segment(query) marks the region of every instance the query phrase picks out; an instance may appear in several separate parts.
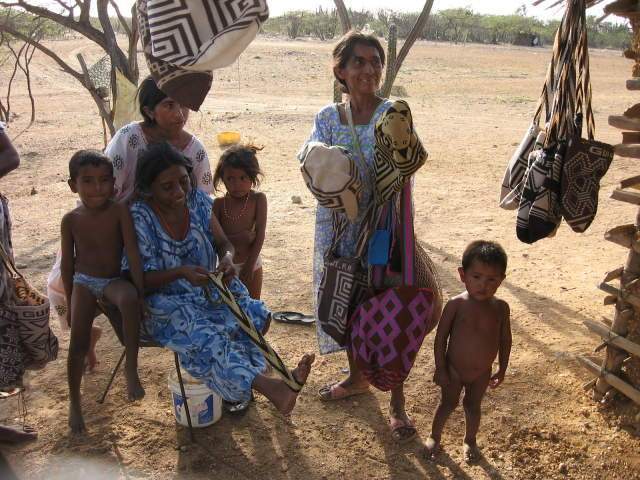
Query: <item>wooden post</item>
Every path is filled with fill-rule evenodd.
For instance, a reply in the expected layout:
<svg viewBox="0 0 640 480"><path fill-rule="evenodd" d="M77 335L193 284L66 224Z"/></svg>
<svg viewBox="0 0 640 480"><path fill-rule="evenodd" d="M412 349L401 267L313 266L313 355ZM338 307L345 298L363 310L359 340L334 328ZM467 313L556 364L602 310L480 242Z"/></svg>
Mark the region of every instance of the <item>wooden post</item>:
<svg viewBox="0 0 640 480"><path fill-rule="evenodd" d="M595 375L599 375L598 381L599 379L604 378L609 386L610 385L619 391L639 405L640 405L640 391L619 378L615 375L605 370L601 370L595 363L584 357L578 356L578 360L590 371Z"/></svg>

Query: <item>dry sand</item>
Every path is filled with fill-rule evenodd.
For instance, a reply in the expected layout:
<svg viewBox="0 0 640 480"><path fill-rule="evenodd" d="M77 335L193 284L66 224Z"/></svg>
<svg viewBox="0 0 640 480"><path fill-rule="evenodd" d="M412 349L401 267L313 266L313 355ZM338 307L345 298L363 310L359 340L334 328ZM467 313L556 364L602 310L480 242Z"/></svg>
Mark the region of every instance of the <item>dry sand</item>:
<svg viewBox="0 0 640 480"><path fill-rule="evenodd" d="M623 402L611 409L600 409L580 388L590 377L574 356L592 352L598 342L581 323L613 312L595 286L605 273L623 264L626 251L602 239L606 228L633 221L636 208L607 198L619 180L638 173L633 160L616 158L602 185L599 214L587 233L578 236L563 224L555 238L525 246L516 239L514 213L498 209L496 201L505 165L529 123L550 55L549 49L418 43L408 57L396 83L406 88L421 137L430 151L429 163L416 175L416 232L439 267L447 297L462 291L456 272L465 243L486 237L501 242L511 257L508 274L500 293L511 305L514 341L510 368L503 386L487 394L479 440L486 459L471 468L462 461L463 414L460 409L450 419L443 440L446 450L435 464L419 457L420 441L401 447L392 442L387 425L388 394L378 392L333 404L320 403L315 393L321 385L342 377L343 355L320 357L288 424L262 396L242 419L227 416L214 426L197 431L198 444L188 445L186 432L172 418L167 380L174 359L168 350L142 349L139 370L148 396L132 405L125 402L124 378L119 375L104 406L95 402L122 350L103 318L99 320L106 332L98 347L101 361L95 374L86 376L83 389L87 436L70 438L66 423L67 398L66 365L68 337L52 322L61 342L59 360L29 378L28 421L39 430L39 440L24 445L2 448L23 478L287 478L291 479L440 478L546 479L555 478L640 478L640 445L636 406ZM215 162L220 150L215 141L216 131L235 130L266 147L259 157L267 176L262 188L269 201L269 226L264 250L264 298L272 309L311 310L311 271L314 201L301 180L294 154L310 132L314 113L331 100L330 43L303 41L294 42L260 38L249 47L237 64L219 72L201 113L193 113L187 127L201 138ZM89 95L70 77L37 52L32 67L38 113L35 125L19 135L28 122L28 100L21 85L15 86L12 106L18 114L9 131L22 155L21 168L2 180L1 190L11 200L17 261L34 284L42 290L58 244L60 219L77 201L66 185L68 157L78 148L102 147L101 125ZM617 52L593 51L591 61L598 139L618 144L621 133L607 126L606 115L618 114L634 102L634 96L623 87L632 65ZM432 333L426 340L407 384L407 407L425 440L440 393L431 381L433 367ZM304 352L316 350L313 328L274 324L269 339L290 365ZM77 51L97 60L98 50L86 41L51 42L54 50L73 60ZM0 422L11 421L17 414L16 403L3 402ZM302 205L292 204L291 195L301 195Z"/></svg>

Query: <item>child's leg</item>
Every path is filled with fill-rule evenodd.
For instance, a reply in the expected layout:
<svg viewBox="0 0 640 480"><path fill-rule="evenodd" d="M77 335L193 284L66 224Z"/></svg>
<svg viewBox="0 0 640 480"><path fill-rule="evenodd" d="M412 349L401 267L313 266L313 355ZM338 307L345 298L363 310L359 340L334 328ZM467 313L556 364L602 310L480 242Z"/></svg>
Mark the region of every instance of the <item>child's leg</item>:
<svg viewBox="0 0 640 480"><path fill-rule="evenodd" d="M127 281L123 280L115 280L108 285L104 291L104 298L117 307L122 316L126 356L125 365L125 373L127 381L128 397L130 401L144 398L145 392L140 382L137 369L141 307L139 303L135 287Z"/></svg>
<svg viewBox="0 0 640 480"><path fill-rule="evenodd" d="M85 429L84 422L82 416L80 387L84 368L85 357L89 349L92 323L96 305L96 299L92 293L82 285L76 283L73 289L71 303L71 332L67 366L68 380L70 395L69 425L73 433L82 433Z"/></svg>
<svg viewBox="0 0 640 480"><path fill-rule="evenodd" d="M453 369L449 368L449 383L445 386L441 388L441 400L434 416L430 438L426 441L426 455L431 458L437 453L440 443L443 429L448 418L458 405L460 395L462 388L462 384L459 377Z"/></svg>
<svg viewBox="0 0 640 480"><path fill-rule="evenodd" d="M93 372L96 366L99 362L97 358L96 350L96 346L99 339L102 333L102 329L97 325L93 325L91 329L89 349L86 356L86 363L85 368L87 372Z"/></svg>
<svg viewBox="0 0 640 480"><path fill-rule="evenodd" d="M468 385L465 385L465 393L463 401L465 416L466 432L464 442L464 457L467 462L473 462L479 460L480 454L476 442L476 436L479 428L481 417L481 402L487 388L491 374L491 369Z"/></svg>
<svg viewBox="0 0 640 480"><path fill-rule="evenodd" d="M257 268L259 269L254 270L252 279L245 284L247 288L252 299L260 300L263 278L263 271L262 267Z"/></svg>

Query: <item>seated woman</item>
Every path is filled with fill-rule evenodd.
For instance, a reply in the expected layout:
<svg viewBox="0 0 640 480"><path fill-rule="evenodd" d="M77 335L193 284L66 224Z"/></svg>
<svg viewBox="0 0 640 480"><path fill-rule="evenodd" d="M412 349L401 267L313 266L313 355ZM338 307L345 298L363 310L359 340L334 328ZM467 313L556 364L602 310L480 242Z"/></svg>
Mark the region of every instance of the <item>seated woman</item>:
<svg viewBox="0 0 640 480"><path fill-rule="evenodd" d="M150 146L138 161L135 184L136 192L141 199L130 206L143 265L148 314L144 322L146 329L154 340L179 354L181 365L193 376L198 378L228 401L245 401L250 398L252 388L266 396L282 414L286 414L293 410L298 394L290 389L283 380L264 376L266 362L260 350L241 329L227 306L221 302L215 302L219 292L212 288L213 304L207 299L202 288L209 283L207 273L214 270L219 257L218 271L223 272L238 303L259 330L266 331L271 314L262 301L251 299L246 288L234 275L235 271L232 265L233 249L212 211L212 200L204 193L194 187L190 160L165 142ZM315 355L304 355L292 373L299 383L304 383L309 374Z"/></svg>

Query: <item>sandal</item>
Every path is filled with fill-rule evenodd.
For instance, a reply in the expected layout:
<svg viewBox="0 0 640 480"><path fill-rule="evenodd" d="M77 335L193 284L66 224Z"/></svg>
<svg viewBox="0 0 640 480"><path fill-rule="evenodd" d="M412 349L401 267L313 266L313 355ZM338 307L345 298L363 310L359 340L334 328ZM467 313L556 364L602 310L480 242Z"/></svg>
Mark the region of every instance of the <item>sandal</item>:
<svg viewBox="0 0 640 480"><path fill-rule="evenodd" d="M315 322L315 318L313 316L291 311L281 311L272 313L272 318L277 321L281 323L292 324L307 325L311 325Z"/></svg>
<svg viewBox="0 0 640 480"><path fill-rule="evenodd" d="M327 384L319 389L318 394L322 401L335 401L367 393L369 392L369 386L348 389L342 386L338 383L331 384Z"/></svg>
<svg viewBox="0 0 640 480"><path fill-rule="evenodd" d="M417 435L417 430L412 420L405 421L399 418L391 417L389 420L389 424L391 431L392 437L395 442L399 444L404 444L409 442L414 439Z"/></svg>

